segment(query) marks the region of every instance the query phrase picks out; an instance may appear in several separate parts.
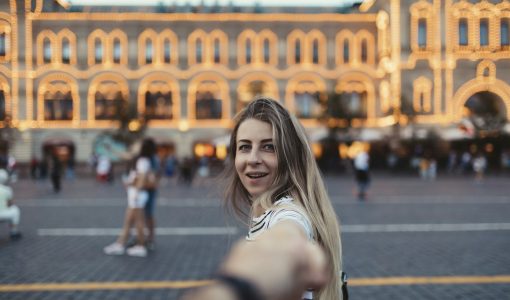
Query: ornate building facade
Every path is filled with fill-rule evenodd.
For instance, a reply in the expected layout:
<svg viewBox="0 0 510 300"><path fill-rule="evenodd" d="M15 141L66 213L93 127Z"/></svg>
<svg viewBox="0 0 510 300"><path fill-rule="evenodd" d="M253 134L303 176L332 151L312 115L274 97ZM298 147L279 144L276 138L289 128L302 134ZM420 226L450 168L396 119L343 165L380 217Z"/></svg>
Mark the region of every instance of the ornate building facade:
<svg viewBox="0 0 510 300"><path fill-rule="evenodd" d="M226 146L219 141L230 131L233 116L255 95L262 94L279 99L300 118L312 137L319 137L325 127L350 127L363 139L384 139L393 134L396 124L401 129L398 134L404 138L416 130L425 132L434 131L445 139L472 137L469 128L474 127L487 132L509 132L508 115L510 108L510 1L424 0L367 0L349 9L326 8L318 9L295 8L199 7L134 7L114 8L73 6L62 0L5 0L0 5L0 116L3 123L8 117L20 131L20 137L12 150L19 161L28 161L32 155L40 155L44 145L62 142L73 144L76 161L86 161L92 153L95 140L102 131L117 126L116 107L128 103L150 118L148 133L160 142L173 145L178 156L188 155L200 147L212 145L222 154ZM331 102L332 95L340 95L333 104L327 120L323 120L325 102Z"/></svg>

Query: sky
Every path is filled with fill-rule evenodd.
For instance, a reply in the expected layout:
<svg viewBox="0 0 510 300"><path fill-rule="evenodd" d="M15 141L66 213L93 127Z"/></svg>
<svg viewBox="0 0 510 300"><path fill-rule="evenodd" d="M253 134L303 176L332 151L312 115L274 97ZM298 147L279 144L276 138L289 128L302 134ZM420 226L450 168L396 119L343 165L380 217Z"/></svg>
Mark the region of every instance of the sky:
<svg viewBox="0 0 510 300"><path fill-rule="evenodd" d="M144 1L136 0L65 0L62 2L68 2L75 5L103 5L107 6L118 5L140 5L141 1L145 5L157 5L161 3L168 5L174 5L172 4L183 5L189 4L192 5L198 5L202 3L206 5L211 5L218 4L222 6L228 6L231 2L237 6L251 6L257 3L263 6L274 6L275 2L279 6L335 6L333 7L350 5L355 2L360 2L360 0L276 0L278 1L272 0L142 0Z"/></svg>

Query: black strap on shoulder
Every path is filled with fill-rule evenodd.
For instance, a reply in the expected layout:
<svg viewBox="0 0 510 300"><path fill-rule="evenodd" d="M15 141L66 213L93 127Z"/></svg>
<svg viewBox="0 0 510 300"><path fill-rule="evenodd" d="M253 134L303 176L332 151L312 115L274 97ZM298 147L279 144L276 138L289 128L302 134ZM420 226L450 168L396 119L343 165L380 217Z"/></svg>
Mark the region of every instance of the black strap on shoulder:
<svg viewBox="0 0 510 300"><path fill-rule="evenodd" d="M341 274L341 278L342 286L341 284L342 297L343 295L342 300L348 300L349 296L348 295L347 284L348 280L347 275L345 272L342 272Z"/></svg>

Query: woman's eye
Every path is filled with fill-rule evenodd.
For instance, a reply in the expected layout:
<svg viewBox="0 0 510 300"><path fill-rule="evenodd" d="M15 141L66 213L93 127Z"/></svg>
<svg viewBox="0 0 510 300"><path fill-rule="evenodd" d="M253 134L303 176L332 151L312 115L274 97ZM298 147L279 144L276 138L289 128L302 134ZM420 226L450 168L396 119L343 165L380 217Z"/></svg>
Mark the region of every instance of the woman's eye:
<svg viewBox="0 0 510 300"><path fill-rule="evenodd" d="M241 151L245 151L250 149L250 145L244 144L243 145L239 145L238 150Z"/></svg>
<svg viewBox="0 0 510 300"><path fill-rule="evenodd" d="M275 149L274 145L272 144L264 144L262 148L267 151L274 151Z"/></svg>

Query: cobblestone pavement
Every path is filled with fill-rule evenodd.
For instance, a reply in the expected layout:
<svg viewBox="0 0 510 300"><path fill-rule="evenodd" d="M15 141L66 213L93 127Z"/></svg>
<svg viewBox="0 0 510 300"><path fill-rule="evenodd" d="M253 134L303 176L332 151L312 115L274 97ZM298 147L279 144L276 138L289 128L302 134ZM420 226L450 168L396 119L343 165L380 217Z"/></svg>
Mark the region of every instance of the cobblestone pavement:
<svg viewBox="0 0 510 300"><path fill-rule="evenodd" d="M7 227L0 222L0 299L178 299L185 289L173 287L180 282L191 284L195 281L210 279L221 259L236 239L242 237L246 229L237 221L224 213L220 203L221 189L217 181L209 180L192 187L179 186L174 182L166 182L160 190L156 217L159 230L156 249L146 258L105 256L101 249L115 239L113 231L121 227L125 205L124 191L119 182L99 184L88 178L72 181L65 181L60 195L52 193L48 182L22 180L13 184L16 200L22 211L22 229L24 236L20 241L9 241ZM358 202L353 195L353 180L347 176L325 178L336 210L341 219L343 232L344 266L351 279L350 295L354 299L510 299L510 177L490 177L481 182L475 182L471 177L442 177L435 181L422 181L412 176L393 177L388 174L375 174L368 198L365 202ZM453 280L462 276L507 276L503 283L490 282L453 284ZM74 283L98 283L107 285L67 290L50 289L49 283L58 283L57 287L70 287ZM420 284L412 280L423 277L437 278L445 276L446 281L434 284ZM395 278L410 279L414 284L391 284L369 280ZM138 283L141 288L122 288L115 284L128 281ZM147 288L146 282L163 282L169 285L164 288ZM369 279L364 285L360 279ZM17 287L22 291L13 291Z"/></svg>

